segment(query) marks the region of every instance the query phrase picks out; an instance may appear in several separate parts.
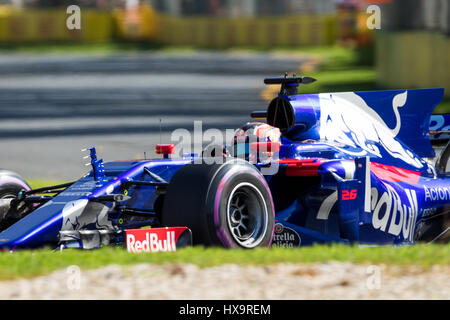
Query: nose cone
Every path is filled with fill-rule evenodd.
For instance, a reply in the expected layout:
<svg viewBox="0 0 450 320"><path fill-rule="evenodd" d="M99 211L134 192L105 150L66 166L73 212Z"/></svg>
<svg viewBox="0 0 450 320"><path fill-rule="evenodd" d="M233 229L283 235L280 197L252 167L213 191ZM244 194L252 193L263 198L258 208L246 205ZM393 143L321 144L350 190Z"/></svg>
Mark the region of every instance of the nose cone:
<svg viewBox="0 0 450 320"><path fill-rule="evenodd" d="M65 222L67 227L72 229L78 218L88 202L88 196L96 189L95 182L92 178L86 178L78 181L52 199L36 209L32 212L5 230L0 233L0 248L7 248L11 249L20 248L32 248L57 243L59 231L63 228L63 222Z"/></svg>
<svg viewBox="0 0 450 320"><path fill-rule="evenodd" d="M47 204L37 209L8 228L0 233L0 248L14 249L19 248L31 248L40 246L57 241L58 232L61 230L62 220L62 213L63 205L49 200Z"/></svg>

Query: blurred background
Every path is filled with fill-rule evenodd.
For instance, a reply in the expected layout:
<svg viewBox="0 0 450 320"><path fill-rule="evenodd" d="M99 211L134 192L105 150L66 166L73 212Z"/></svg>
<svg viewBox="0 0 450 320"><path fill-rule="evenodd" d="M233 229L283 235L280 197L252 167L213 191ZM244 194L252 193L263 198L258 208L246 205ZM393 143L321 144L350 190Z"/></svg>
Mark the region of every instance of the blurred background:
<svg viewBox="0 0 450 320"><path fill-rule="evenodd" d="M248 121L251 110L264 110L279 88L263 86L263 78L288 73L315 77L319 81L299 89L303 93L409 88L445 87L446 97L436 110L436 114L450 112L450 0L280 0L79 0L0 0L0 133L1 167L18 171L27 178L54 180L76 179L86 171L80 149L94 145L105 160L155 157L154 146L160 142L170 142L170 133L177 128L193 129L194 120L203 120L203 128L235 129ZM65 24L72 14L66 11L71 4L80 7L80 29L69 30ZM380 29L370 30L366 22L374 16L366 8L375 4L380 10Z"/></svg>

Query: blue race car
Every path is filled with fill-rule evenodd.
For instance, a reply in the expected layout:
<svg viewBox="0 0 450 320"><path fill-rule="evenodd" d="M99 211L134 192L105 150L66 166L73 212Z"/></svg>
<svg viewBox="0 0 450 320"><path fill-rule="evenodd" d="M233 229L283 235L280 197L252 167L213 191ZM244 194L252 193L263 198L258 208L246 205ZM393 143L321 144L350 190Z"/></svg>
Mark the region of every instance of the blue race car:
<svg viewBox="0 0 450 320"><path fill-rule="evenodd" d="M201 154L186 154L176 159L170 156L174 151L174 145L156 145L156 151L163 159L104 162L96 156L95 148L89 148L92 170L79 180L69 183L32 190L22 178L9 171L0 171L0 247L11 250L44 246L92 248L110 244L125 245L130 252L149 251L172 251L184 245L196 244L232 248L249 248L274 246L297 247L310 244L335 242L374 245L392 244L401 245L419 242L448 241L450 194L450 178L447 174L450 152L448 130L450 121L446 115L432 115L432 111L443 98L443 89L423 89L307 94L297 94L298 86L316 80L308 77L265 78L265 83L282 85L279 95L269 103L267 110L252 112L252 118L266 120L247 123L236 131L231 145L207 146Z"/></svg>

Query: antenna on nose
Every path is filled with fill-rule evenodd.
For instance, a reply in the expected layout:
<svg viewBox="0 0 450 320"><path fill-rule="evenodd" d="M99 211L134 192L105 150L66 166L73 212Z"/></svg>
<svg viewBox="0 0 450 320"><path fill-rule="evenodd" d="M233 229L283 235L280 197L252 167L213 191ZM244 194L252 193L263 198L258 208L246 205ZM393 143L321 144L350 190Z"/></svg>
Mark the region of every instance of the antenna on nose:
<svg viewBox="0 0 450 320"><path fill-rule="evenodd" d="M162 119L161 118L159 119L160 125L160 144L162 144Z"/></svg>

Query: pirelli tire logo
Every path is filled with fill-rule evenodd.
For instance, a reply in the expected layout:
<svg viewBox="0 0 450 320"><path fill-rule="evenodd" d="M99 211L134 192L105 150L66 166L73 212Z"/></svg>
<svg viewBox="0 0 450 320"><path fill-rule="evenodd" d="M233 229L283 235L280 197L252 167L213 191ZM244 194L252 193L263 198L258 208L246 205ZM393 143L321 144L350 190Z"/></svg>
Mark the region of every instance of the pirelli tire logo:
<svg viewBox="0 0 450 320"><path fill-rule="evenodd" d="M274 234L272 243L272 247L286 247L288 248L299 247L301 243L301 239L298 233L294 230L281 224L276 224L274 230Z"/></svg>

